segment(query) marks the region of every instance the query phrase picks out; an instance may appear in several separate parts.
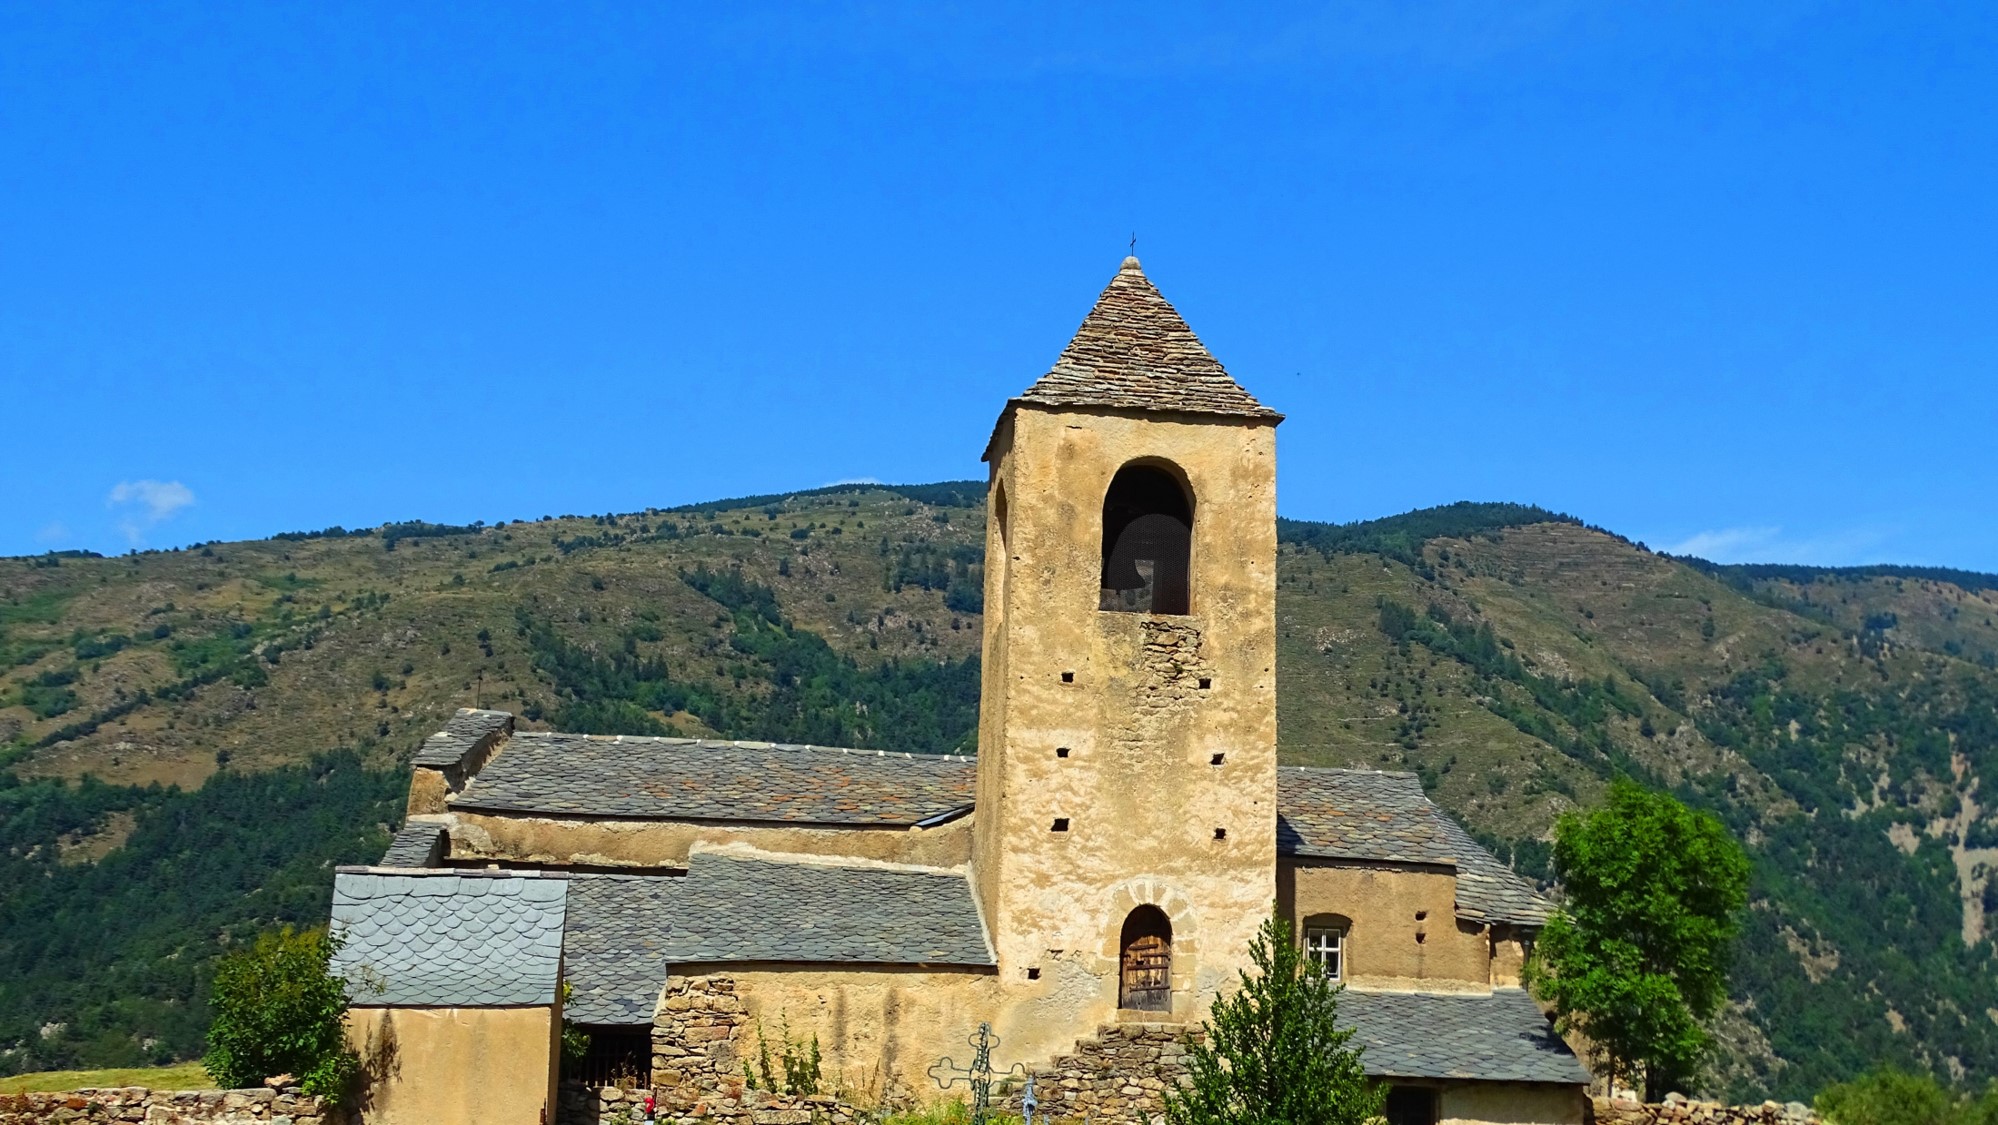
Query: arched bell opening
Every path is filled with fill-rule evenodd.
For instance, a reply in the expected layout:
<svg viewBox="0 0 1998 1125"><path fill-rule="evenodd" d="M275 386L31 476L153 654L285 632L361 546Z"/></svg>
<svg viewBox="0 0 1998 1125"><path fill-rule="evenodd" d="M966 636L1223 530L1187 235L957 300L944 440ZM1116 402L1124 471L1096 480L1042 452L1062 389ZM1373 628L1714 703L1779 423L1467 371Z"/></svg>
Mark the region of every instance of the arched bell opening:
<svg viewBox="0 0 1998 1125"><path fill-rule="evenodd" d="M1120 1009L1165 1012L1171 1010L1171 921L1162 909L1153 905L1141 905L1127 914L1120 936L1121 963L1119 1005Z"/></svg>
<svg viewBox="0 0 1998 1125"><path fill-rule="evenodd" d="M1190 612L1190 558L1192 539L1193 503L1177 472L1157 464L1139 463L1125 466L1114 477L1104 499L1100 610L1184 616Z"/></svg>

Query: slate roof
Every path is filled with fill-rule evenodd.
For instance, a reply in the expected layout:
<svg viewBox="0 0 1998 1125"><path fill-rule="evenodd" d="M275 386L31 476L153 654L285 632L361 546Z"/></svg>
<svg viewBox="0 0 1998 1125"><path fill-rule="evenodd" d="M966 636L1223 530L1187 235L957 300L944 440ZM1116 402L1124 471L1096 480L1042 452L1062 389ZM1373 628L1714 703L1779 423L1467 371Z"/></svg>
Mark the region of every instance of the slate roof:
<svg viewBox="0 0 1998 1125"><path fill-rule="evenodd" d="M852 825L906 825L968 809L973 801L976 762L967 757L902 754L801 745L629 736L597 736L521 731L449 804L451 808L646 819L704 819Z"/></svg>
<svg viewBox="0 0 1998 1125"><path fill-rule="evenodd" d="M1419 780L1414 774L1303 767L1279 767L1277 779L1279 854L1318 858L1350 858L1412 863L1453 864L1461 849L1443 831L1437 811L1423 793Z"/></svg>
<svg viewBox="0 0 1998 1125"><path fill-rule="evenodd" d="M1365 1048L1360 1061L1368 1074L1377 1077L1568 1083L1586 1083L1589 1073L1552 1028L1532 999L1523 990L1502 988L1485 995L1347 991L1338 996L1339 1022L1355 1031L1354 1043Z"/></svg>
<svg viewBox="0 0 1998 1125"><path fill-rule="evenodd" d="M1282 766L1278 771L1278 847L1279 855L1449 865L1456 869L1456 913L1471 919L1538 926L1545 923L1550 907L1535 888L1476 842L1454 819L1427 799L1417 776L1409 773Z"/></svg>
<svg viewBox="0 0 1998 1125"><path fill-rule="evenodd" d="M561 965L566 879L436 873L397 875L343 871L335 875L331 931L344 942L332 961L333 971L349 980L358 1006L447 1006L476 1007L552 1004Z"/></svg>
<svg viewBox="0 0 1998 1125"><path fill-rule="evenodd" d="M1457 870L1456 907L1460 915L1477 919L1535 926L1545 925L1552 908L1535 887L1481 846L1451 817L1438 813L1446 835L1456 840L1460 859Z"/></svg>
<svg viewBox="0 0 1998 1125"><path fill-rule="evenodd" d="M1233 380L1176 311L1144 275L1136 257L1127 257L1051 370L1014 401L1041 405L1101 407L1213 414L1280 420L1282 415L1264 406Z"/></svg>
<svg viewBox="0 0 1998 1125"><path fill-rule="evenodd" d="M447 768L459 765L480 743L503 732L514 720L509 712L466 708L459 708L443 730L426 737L413 760L413 765L432 768Z"/></svg>
<svg viewBox="0 0 1998 1125"><path fill-rule="evenodd" d="M383 867L426 868L439 866L448 849L447 831L441 824L413 822L406 825L394 836L379 865Z"/></svg>
<svg viewBox="0 0 1998 1125"><path fill-rule="evenodd" d="M565 976L574 989L565 1006L565 1017L577 1023L603 1025L649 1025L668 974L665 950L683 877L665 876L574 875L569 880L565 929Z"/></svg>
<svg viewBox="0 0 1998 1125"><path fill-rule="evenodd" d="M665 948L669 963L737 961L958 965L987 966L996 963L966 876L960 872L780 862L696 852L676 893L674 926Z"/></svg>

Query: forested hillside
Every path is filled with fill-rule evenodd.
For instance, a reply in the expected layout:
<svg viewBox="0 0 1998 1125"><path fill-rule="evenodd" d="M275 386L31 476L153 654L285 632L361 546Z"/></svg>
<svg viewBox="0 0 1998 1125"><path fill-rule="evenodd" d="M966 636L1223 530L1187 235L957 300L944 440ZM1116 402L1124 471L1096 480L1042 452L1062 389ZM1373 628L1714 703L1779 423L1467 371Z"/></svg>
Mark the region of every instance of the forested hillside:
<svg viewBox="0 0 1998 1125"><path fill-rule="evenodd" d="M334 863L373 859L398 818L408 755L458 705L513 709L526 725L601 732L715 734L927 751L974 748L983 543L981 484L908 488L848 487L639 513L466 527L406 523L104 558L56 555L0 563L0 1072L188 1057L198 1052L205 974L216 952L267 924L322 919ZM1565 517L1517 505L1458 505L1343 527L1284 521L1279 569L1279 721L1284 760L1415 770L1441 801L1523 870L1543 877L1551 820L1625 773L1720 813L1746 842L1757 865L1754 898L1725 1039L1724 1079L1737 1095L1796 1097L1887 1058L1957 1076L1998 1074L1998 984L1986 911L1998 910L1998 813L1982 805L1980 779L1998 772L1998 578L1958 572L1719 567L1664 557Z"/></svg>

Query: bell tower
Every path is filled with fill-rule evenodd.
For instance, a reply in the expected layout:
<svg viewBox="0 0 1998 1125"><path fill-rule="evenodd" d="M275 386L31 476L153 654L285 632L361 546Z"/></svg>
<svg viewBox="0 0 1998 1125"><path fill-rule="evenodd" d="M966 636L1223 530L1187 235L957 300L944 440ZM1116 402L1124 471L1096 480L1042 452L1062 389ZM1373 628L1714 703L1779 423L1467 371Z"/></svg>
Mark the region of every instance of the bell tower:
<svg viewBox="0 0 1998 1125"><path fill-rule="evenodd" d="M1235 382L1128 257L1049 372L1004 408L985 454L990 470L984 636L974 851L976 890L997 950L1001 986L1045 1012L1086 1023L1119 1018L1196 1019L1233 979L1275 896L1275 428L1282 419Z"/></svg>

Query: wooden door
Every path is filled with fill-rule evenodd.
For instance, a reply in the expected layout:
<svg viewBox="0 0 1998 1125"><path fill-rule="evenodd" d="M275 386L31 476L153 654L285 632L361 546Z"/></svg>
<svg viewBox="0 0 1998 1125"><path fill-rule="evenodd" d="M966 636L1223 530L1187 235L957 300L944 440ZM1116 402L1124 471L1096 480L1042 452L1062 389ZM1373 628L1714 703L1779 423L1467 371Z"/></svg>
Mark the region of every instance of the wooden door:
<svg viewBox="0 0 1998 1125"><path fill-rule="evenodd" d="M1126 1009L1152 1011L1170 1011L1170 942L1159 934L1144 934L1130 939L1123 950L1120 1007Z"/></svg>

